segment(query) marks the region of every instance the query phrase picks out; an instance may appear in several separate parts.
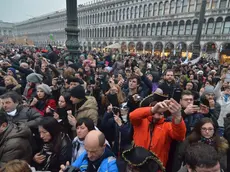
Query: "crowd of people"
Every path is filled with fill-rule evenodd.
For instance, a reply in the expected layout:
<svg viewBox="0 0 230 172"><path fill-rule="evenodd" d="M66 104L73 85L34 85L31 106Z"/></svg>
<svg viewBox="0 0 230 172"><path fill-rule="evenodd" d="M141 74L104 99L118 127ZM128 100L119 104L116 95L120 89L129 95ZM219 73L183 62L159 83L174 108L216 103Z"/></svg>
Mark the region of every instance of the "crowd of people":
<svg viewBox="0 0 230 172"><path fill-rule="evenodd" d="M221 66L217 60L201 58L195 63L182 63L185 59L173 56L163 57L153 55L125 54L112 51L105 52L97 51L83 51L77 57L73 58L64 50L59 50L49 45L45 48L23 47L9 45L0 49L0 172L20 172L24 171L79 172L129 172L133 171L148 172L177 172L230 171L230 66L226 63Z"/></svg>

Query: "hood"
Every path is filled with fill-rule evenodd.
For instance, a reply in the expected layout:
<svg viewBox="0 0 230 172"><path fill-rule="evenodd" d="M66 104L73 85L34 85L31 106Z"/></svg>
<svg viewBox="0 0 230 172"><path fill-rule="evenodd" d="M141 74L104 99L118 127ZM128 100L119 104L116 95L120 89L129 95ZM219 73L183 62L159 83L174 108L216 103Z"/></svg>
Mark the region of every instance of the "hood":
<svg viewBox="0 0 230 172"><path fill-rule="evenodd" d="M21 123L13 124L14 123L10 123L9 122L8 127L4 133L3 134L0 141L0 145L7 140L15 138L21 138L30 139L31 135L31 132L29 128L25 125Z"/></svg>
<svg viewBox="0 0 230 172"><path fill-rule="evenodd" d="M78 111L79 111L87 109L91 109L98 110L97 103L97 102L95 98L91 96L87 96L86 99L87 97L87 101L80 107Z"/></svg>

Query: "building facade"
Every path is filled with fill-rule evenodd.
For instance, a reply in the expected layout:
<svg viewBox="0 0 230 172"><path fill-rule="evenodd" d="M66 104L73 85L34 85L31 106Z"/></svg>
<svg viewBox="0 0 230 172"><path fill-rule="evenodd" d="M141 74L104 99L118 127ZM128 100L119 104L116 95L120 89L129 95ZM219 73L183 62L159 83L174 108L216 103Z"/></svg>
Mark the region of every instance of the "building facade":
<svg viewBox="0 0 230 172"><path fill-rule="evenodd" d="M92 3L78 6L78 22L80 31L79 36L80 43L84 49L91 49L98 48L102 49L108 45L118 42L122 45L122 52L128 52L166 54L164 55L180 53L183 56L189 55L192 49L192 42L194 41L198 26L198 21L202 0L97 0ZM203 24L201 43L202 51L216 57L223 51L230 48L230 4L229 0L207 0L205 16L205 20ZM64 29L66 26L66 16L65 11L61 11L29 20L16 24L17 35L27 35L30 39L34 40L35 44L43 44L50 42L57 44L64 44L66 38ZM53 35L53 40L49 39L49 35Z"/></svg>
<svg viewBox="0 0 230 172"><path fill-rule="evenodd" d="M0 21L0 43L5 41L13 36L13 23L11 23Z"/></svg>

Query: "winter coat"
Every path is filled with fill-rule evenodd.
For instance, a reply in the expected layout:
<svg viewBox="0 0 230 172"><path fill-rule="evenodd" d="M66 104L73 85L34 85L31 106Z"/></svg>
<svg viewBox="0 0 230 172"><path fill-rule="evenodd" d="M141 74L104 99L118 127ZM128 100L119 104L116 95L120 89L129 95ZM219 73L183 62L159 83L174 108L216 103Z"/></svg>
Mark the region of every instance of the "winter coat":
<svg viewBox="0 0 230 172"><path fill-rule="evenodd" d="M14 116L7 115L7 118L9 122L18 123L18 122L23 123L24 123L30 128L38 128L38 124L39 125L42 118L42 117L39 112L38 112L34 109L33 108L20 105L16 108L17 112L16 110L16 115Z"/></svg>
<svg viewBox="0 0 230 172"><path fill-rule="evenodd" d="M2 133L0 135L0 167L6 163L10 161L15 159L19 159L27 161L28 163L31 161L32 157L32 150L30 141L32 134L31 136L31 132L29 128L23 124L22 124L16 123L18 124L8 124L8 128Z"/></svg>
<svg viewBox="0 0 230 172"><path fill-rule="evenodd" d="M105 158L101 163L97 171L98 172L118 172L118 170L116 162L116 158L115 158L112 156ZM81 172L85 172L87 171L88 163L87 156L87 152L85 152L71 165L74 166L76 169L77 167L80 171Z"/></svg>
<svg viewBox="0 0 230 172"><path fill-rule="evenodd" d="M80 107L81 108L75 109L75 116L77 120L84 117L88 117L88 118L92 119L96 127L98 118L98 113L97 109L98 111L97 103L95 98L91 96L87 96L86 98L87 98L86 102Z"/></svg>
<svg viewBox="0 0 230 172"><path fill-rule="evenodd" d="M221 92L222 82L218 82L218 83L215 88L215 94L217 102L220 104L221 108L219 115L217 119L218 119L217 121L219 126L222 127L224 127L224 119L229 112L230 114L230 98L229 96L227 102L224 101L224 94L225 93Z"/></svg>
<svg viewBox="0 0 230 172"><path fill-rule="evenodd" d="M173 118L172 122L165 122L164 118L160 119L153 129L151 145L150 144L150 130L149 126L152 120L152 116L151 107L146 107L142 108L139 108L134 111L130 113L130 120L133 126L134 130L134 134L133 138L135 145L145 147L143 148L149 149L155 153L159 158L162 162L165 167L168 159L168 154L172 140L183 141L185 138L186 131L186 127L184 122L182 118L182 120L179 124L175 124Z"/></svg>
<svg viewBox="0 0 230 172"><path fill-rule="evenodd" d="M125 123L120 126L118 126L114 119L114 117L113 113L107 113L107 111L104 115L102 122L103 133L107 136L109 136L105 138L107 138L110 136L114 136L114 140L109 140L110 142L114 141L113 152L118 156L126 149L131 145L132 138L131 135L131 125L129 121L126 123Z"/></svg>
<svg viewBox="0 0 230 172"><path fill-rule="evenodd" d="M40 164L35 164L36 169L44 171L48 171L57 172L60 170L60 165L64 164L68 161L71 162L72 150L72 144L70 139L67 134L61 133L60 149L58 153L54 153L52 150L48 150L44 149L44 145L43 148L40 152L41 154L46 156L46 158L44 162ZM51 149L53 148L52 146Z"/></svg>
<svg viewBox="0 0 230 172"><path fill-rule="evenodd" d="M224 127L225 131L225 137L228 141L229 145L230 143L230 115L229 117L224 119L224 123L225 129ZM227 168L229 172L230 170L230 150L229 148L227 155L227 165L228 163Z"/></svg>
<svg viewBox="0 0 230 172"><path fill-rule="evenodd" d="M169 96L170 99L173 95L174 89L178 87L174 82L170 83L167 83L167 81L163 81L160 85L159 83L158 89L159 88L164 92L162 93Z"/></svg>
<svg viewBox="0 0 230 172"><path fill-rule="evenodd" d="M38 100L37 104L33 107L36 108L36 109L43 117L45 114L46 110L49 106L53 109L56 110L56 102L53 98L49 98L43 101L39 100Z"/></svg>

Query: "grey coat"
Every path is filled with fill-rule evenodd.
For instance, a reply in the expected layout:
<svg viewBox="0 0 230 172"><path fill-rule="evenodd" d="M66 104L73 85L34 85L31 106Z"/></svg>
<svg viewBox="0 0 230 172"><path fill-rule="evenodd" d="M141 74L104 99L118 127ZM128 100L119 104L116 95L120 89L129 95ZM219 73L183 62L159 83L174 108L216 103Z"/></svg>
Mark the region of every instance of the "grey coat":
<svg viewBox="0 0 230 172"><path fill-rule="evenodd" d="M7 115L7 118L9 122L18 123L18 122L23 123L25 123L28 127L32 129L34 128L38 128L38 124L39 125L42 118L41 114L35 109L33 108L19 105L17 108L17 111L15 116L11 116Z"/></svg>
<svg viewBox="0 0 230 172"><path fill-rule="evenodd" d="M31 139L31 132L29 128L23 124L18 124L8 124L8 126L6 130L2 133L0 135L0 167L1 167L6 163L9 161L16 159L27 160L25 161L30 162L32 157L32 150L30 141Z"/></svg>

